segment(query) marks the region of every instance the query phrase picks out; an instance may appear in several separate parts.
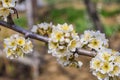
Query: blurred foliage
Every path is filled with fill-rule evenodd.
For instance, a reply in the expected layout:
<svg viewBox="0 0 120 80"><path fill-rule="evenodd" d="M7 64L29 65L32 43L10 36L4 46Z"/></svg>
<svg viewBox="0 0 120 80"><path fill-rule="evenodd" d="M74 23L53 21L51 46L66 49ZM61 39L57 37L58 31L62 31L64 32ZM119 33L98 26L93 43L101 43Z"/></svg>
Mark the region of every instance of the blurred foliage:
<svg viewBox="0 0 120 80"><path fill-rule="evenodd" d="M117 9L113 11L107 11L103 9L100 11L100 14L105 17L109 17L114 16L118 14L120 14L120 9Z"/></svg>
<svg viewBox="0 0 120 80"><path fill-rule="evenodd" d="M92 0L93 2L97 2L101 1L105 3L114 3L112 2L116 3L120 3L120 0Z"/></svg>
<svg viewBox="0 0 120 80"><path fill-rule="evenodd" d="M45 22L43 21L49 22L53 22L55 24L59 23L62 24L66 22L66 23L75 25L75 28L78 33L83 33L84 31L85 30L90 29L94 29L94 28L91 21L88 16L86 11L84 10L80 10L72 8L65 8L61 9L52 9L47 16L47 18L43 18L43 19L39 21L41 22ZM109 25L104 25L105 33L108 35L106 36L111 36L114 32L119 30L120 26L120 25L111 25L113 26ZM18 19L14 19L15 23L18 25L24 27L22 28L27 28L27 22L26 17L23 16ZM102 11L100 12L103 17L108 17L113 16L119 13L120 11L120 10L116 10L111 12L108 12L104 10L100 10Z"/></svg>
<svg viewBox="0 0 120 80"><path fill-rule="evenodd" d="M120 3L120 0L101 0L106 3L110 3L115 2L116 3Z"/></svg>
<svg viewBox="0 0 120 80"><path fill-rule="evenodd" d="M80 0L45 0L48 4L65 3L66 2L68 3L68 2L72 2L72 1L80 1ZM82 0L81 1L82 1Z"/></svg>
<svg viewBox="0 0 120 80"><path fill-rule="evenodd" d="M55 9L51 10L49 14L49 18L47 19L45 17L43 21L46 21L47 20L47 22L51 22L51 21L55 23L55 24L60 23L61 23L61 24L66 22L70 24L74 24L76 27L76 31L80 33L82 33L85 31L83 30L90 29L94 29L94 28L91 21L88 17L87 12L84 10L79 10L71 8L66 8L62 9ZM110 36L116 31L117 31L120 26L118 25L111 25L113 26L109 25L104 25L105 33L108 35L106 36ZM115 15L119 13L119 10L111 11L113 12L108 12L104 10L103 10L99 13L104 17L110 17Z"/></svg>
<svg viewBox="0 0 120 80"><path fill-rule="evenodd" d="M48 20L47 21L47 22L51 22L51 21L56 24L58 23L62 24L66 22L67 23L75 25L77 27L75 27L77 31L78 32L82 33L84 30L92 28L89 26L92 25L88 17L87 16L86 11L84 10L77 10L73 8L64 8L62 9L53 9L50 11L48 16L50 16L46 18L48 19L44 18L41 22Z"/></svg>
<svg viewBox="0 0 120 80"><path fill-rule="evenodd" d="M118 32L120 28L120 25L111 25L113 26L108 25L104 25L105 33L108 35L106 36L110 36L116 32Z"/></svg>
<svg viewBox="0 0 120 80"><path fill-rule="evenodd" d="M54 24L58 24L58 23L62 24L66 22L66 23L75 25L75 28L77 32L82 33L85 31L83 30L90 29L94 29L94 27L90 19L89 18L89 17L86 10L84 9L75 9L71 7L67 8L65 8L59 9L53 8L52 11L51 9L47 15L43 16L40 15L39 23L40 22L45 22L43 21L49 22L53 22ZM111 11L107 10L103 8L99 11L99 13L100 15L105 18L114 17L119 14L120 14L120 8L117 8ZM120 25L118 24L108 25L110 24L105 25L107 24L102 24L104 25L105 33L109 36L110 36L116 31L120 31ZM23 16L18 19L14 19L14 20L16 24L25 28L27 28L27 20L25 16ZM53 4L66 2L77 1L84 1L82 0L46 0L49 4ZM116 3L120 2L120 0L91 0L95 2L103 1L105 3L115 2Z"/></svg>
<svg viewBox="0 0 120 80"><path fill-rule="evenodd" d="M17 18L19 19L15 18L14 20L15 24L20 26L24 28L27 28L27 18L24 16L20 16L22 17Z"/></svg>

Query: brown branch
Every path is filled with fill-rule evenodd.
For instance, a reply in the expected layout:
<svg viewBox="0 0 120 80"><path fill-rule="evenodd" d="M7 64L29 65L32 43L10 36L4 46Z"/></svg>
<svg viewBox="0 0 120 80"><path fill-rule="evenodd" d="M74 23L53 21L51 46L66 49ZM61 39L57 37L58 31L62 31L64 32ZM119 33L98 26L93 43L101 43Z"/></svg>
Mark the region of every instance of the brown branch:
<svg viewBox="0 0 120 80"><path fill-rule="evenodd" d="M12 15L10 13L9 16L7 18L7 23L11 25L15 24L14 23L13 18L12 20Z"/></svg>
<svg viewBox="0 0 120 80"><path fill-rule="evenodd" d="M103 26L101 22L96 9L96 5L90 0L84 0L84 2L86 6L88 13L91 19L92 20L96 30L101 30L99 31L104 32Z"/></svg>
<svg viewBox="0 0 120 80"><path fill-rule="evenodd" d="M48 42L48 38L46 37L35 34L34 34L31 32L27 30L25 30L21 27L15 25L11 25L6 22L2 21L0 21L0 26L1 24L0 28L1 26L4 27L11 29L24 35L26 36L24 37L27 37L38 40L45 42Z"/></svg>
<svg viewBox="0 0 120 80"><path fill-rule="evenodd" d="M26 36L24 37L30 37L28 38L34 39L48 43L48 38L40 35L35 34L31 32L20 27L20 26L8 24L7 22L1 21L0 22L0 26L1 24L0 28L1 26L4 27L11 29L24 35ZM78 50L77 48L77 53L80 55L89 56L90 57L94 57L95 56L95 52L89 51L79 48Z"/></svg>
<svg viewBox="0 0 120 80"><path fill-rule="evenodd" d="M93 57L97 54L95 52L86 50L84 49L79 48L78 50L77 48L77 52L79 55L90 56L88 57Z"/></svg>

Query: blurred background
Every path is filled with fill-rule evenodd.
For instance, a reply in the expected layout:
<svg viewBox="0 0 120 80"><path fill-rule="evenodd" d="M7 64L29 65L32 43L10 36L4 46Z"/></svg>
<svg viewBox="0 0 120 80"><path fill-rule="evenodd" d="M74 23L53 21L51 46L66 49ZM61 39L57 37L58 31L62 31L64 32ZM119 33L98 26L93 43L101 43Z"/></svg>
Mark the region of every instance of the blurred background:
<svg viewBox="0 0 120 80"><path fill-rule="evenodd" d="M110 47L116 50L120 51L120 0L19 0L19 2L16 7L17 11L18 9L19 18L16 18L16 15L13 15L14 21L16 24L26 29L31 29L32 25L37 24L43 22L51 22L54 24L58 24L58 23L62 24L66 22L66 23L74 25L76 30L79 34L81 34L86 30L99 30L104 33L105 33L107 38L109 39ZM60 66L57 62L55 58L48 54L47 53L47 48L45 43L38 41L34 40L34 44L35 48L33 54L29 55L23 59L15 60L11 60L7 59L4 57L0 57L0 80L97 80L97 78L92 75L90 70L89 67L89 62L91 59L90 57L82 56L79 57L79 61L80 59L84 64L82 68L80 69L71 68L67 68ZM4 38L8 37L17 32L2 27L0 33L0 54L5 53L1 50L3 50L3 46L2 46Z"/></svg>

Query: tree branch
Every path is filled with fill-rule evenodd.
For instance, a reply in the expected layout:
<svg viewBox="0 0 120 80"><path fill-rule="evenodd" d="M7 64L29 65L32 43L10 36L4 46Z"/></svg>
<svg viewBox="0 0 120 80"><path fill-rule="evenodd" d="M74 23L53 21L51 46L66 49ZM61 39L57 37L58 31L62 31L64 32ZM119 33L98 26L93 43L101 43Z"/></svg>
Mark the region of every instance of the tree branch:
<svg viewBox="0 0 120 80"><path fill-rule="evenodd" d="M79 48L78 50L77 48L77 52L79 55L90 56L88 57L93 57L97 54L95 52L86 50L84 49Z"/></svg>
<svg viewBox="0 0 120 80"><path fill-rule="evenodd" d="M24 35L26 36L24 37L30 37L28 38L34 39L48 43L48 38L40 35L35 34L31 32L20 27L20 26L8 24L7 22L1 21L0 20L0 24L1 26L0 27L4 27L8 28L15 31L20 33ZM77 48L77 52L79 55L90 56L88 57L93 57L97 54L94 52L83 49L79 48L78 50Z"/></svg>
<svg viewBox="0 0 120 80"><path fill-rule="evenodd" d="M88 13L91 19L92 20L96 30L101 30L99 31L104 32L103 26L101 22L98 14L96 8L95 4L90 0L84 0L84 2L86 6Z"/></svg>
<svg viewBox="0 0 120 80"><path fill-rule="evenodd" d="M11 29L24 35L26 36L24 37L27 37L38 40L45 42L48 42L48 38L46 37L35 34L27 30L25 30L19 26L7 24L9 23L2 21L0 21L0 25L3 27L5 27Z"/></svg>

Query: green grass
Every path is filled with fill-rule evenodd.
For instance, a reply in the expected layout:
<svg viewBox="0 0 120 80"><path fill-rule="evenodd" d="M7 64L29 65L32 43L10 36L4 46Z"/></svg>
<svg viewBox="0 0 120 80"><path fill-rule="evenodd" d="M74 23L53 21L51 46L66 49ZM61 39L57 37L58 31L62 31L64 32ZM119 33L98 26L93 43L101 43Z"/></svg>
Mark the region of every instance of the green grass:
<svg viewBox="0 0 120 80"><path fill-rule="evenodd" d="M115 25L109 26L111 25L105 25L104 30L105 28L105 32L107 36L110 36L116 32L120 31L120 25Z"/></svg>
<svg viewBox="0 0 120 80"><path fill-rule="evenodd" d="M61 18L63 20L67 20L69 22L73 22L77 19L81 18L82 20L84 17L84 10L78 10L71 8L66 8L64 9L55 9L50 12L50 17L53 19ZM57 21L56 20L56 22L57 22Z"/></svg>
<svg viewBox="0 0 120 80"><path fill-rule="evenodd" d="M89 19L85 19L86 13L86 11L84 10L77 10L73 8L65 8L63 9L54 9L50 11L48 16L50 17L46 20L47 19L42 19L44 20L40 22L46 21L49 22L51 22L52 20L53 23L58 24L58 23L62 24L66 22L66 23L75 25L75 29L78 30L76 31L81 33L85 30L90 28L87 26L91 23L87 20Z"/></svg>
<svg viewBox="0 0 120 80"><path fill-rule="evenodd" d="M83 30L90 29L94 29L94 28L91 21L90 20L85 18L86 14L86 11L84 10L78 10L71 8L66 8L64 9L55 9L51 11L49 16L53 19L50 19L57 24L58 23L65 23L66 22L70 24L74 24L75 26L76 31L80 33L82 33L85 31ZM120 26L116 25L111 25L113 26L109 25L104 25L105 32L107 36L111 36L115 31L117 31ZM108 12L104 10L101 11L101 15L103 15L105 17L109 17L114 16L119 13L120 13L120 9L118 9L112 12Z"/></svg>
<svg viewBox="0 0 120 80"><path fill-rule="evenodd" d="M24 28L27 28L27 18L23 16L21 17L17 18L19 19L15 18L14 20L15 24L20 26Z"/></svg>
<svg viewBox="0 0 120 80"><path fill-rule="evenodd" d="M101 10L100 14L105 17L109 17L114 16L118 14L120 14L120 9L116 9L113 11L107 11L103 9L104 10Z"/></svg>

